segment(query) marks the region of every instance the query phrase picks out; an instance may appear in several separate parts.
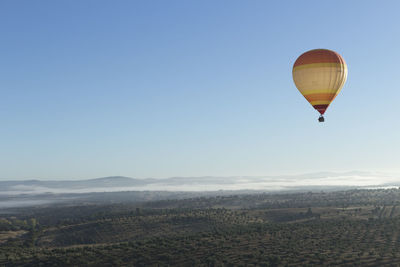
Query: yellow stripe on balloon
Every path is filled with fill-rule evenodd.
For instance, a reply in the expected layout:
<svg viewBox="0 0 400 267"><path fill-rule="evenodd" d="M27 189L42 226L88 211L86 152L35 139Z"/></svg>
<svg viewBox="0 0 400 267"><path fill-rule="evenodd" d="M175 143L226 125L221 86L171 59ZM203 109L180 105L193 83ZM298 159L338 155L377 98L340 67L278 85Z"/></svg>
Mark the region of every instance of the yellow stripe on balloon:
<svg viewBox="0 0 400 267"><path fill-rule="evenodd" d="M325 89L309 90L305 90L301 92L303 96L305 96L315 94L322 94L326 93L329 89L327 88ZM335 93L336 95L338 94L340 90Z"/></svg>
<svg viewBox="0 0 400 267"><path fill-rule="evenodd" d="M336 68L340 68L340 69L346 66L340 63L312 63L310 64L306 64L297 66L293 68L293 72L294 71L302 69L312 68L316 68L325 67L323 68L329 67Z"/></svg>

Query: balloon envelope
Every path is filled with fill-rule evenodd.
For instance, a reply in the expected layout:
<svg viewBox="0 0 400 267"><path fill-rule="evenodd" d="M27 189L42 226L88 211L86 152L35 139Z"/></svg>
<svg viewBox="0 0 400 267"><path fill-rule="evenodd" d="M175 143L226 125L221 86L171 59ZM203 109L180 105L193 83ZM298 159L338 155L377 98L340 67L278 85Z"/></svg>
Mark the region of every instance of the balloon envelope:
<svg viewBox="0 0 400 267"><path fill-rule="evenodd" d="M347 66L343 58L337 53L331 50L323 49L315 49L304 53L298 57L294 64L292 73L294 82L299 91L316 110L322 115L323 115L330 104L335 98L343 86L347 78Z"/></svg>

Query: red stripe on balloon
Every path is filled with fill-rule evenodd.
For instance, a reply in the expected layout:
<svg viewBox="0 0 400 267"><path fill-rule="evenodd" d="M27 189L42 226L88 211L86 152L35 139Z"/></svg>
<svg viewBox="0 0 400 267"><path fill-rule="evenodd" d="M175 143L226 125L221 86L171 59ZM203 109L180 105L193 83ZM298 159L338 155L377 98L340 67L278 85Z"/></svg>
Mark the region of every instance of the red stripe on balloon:
<svg viewBox="0 0 400 267"><path fill-rule="evenodd" d="M323 105L314 105L313 107L322 115L324 114L329 105L325 105L327 104Z"/></svg>

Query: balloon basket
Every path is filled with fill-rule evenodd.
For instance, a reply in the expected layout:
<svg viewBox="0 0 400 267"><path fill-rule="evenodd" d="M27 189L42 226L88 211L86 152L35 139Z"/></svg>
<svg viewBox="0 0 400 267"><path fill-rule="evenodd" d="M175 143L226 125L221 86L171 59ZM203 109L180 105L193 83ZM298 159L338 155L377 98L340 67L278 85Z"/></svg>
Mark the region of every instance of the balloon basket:
<svg viewBox="0 0 400 267"><path fill-rule="evenodd" d="M320 116L318 119L319 122L324 122L325 121L323 116Z"/></svg>

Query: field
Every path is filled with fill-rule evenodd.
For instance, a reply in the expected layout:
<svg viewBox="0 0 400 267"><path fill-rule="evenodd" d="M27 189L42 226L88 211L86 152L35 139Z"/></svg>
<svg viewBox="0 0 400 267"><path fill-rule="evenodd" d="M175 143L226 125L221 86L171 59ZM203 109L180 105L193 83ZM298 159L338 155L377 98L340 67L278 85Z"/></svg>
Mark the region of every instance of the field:
<svg viewBox="0 0 400 267"><path fill-rule="evenodd" d="M319 265L371 266L394 265L400 264L400 189L382 190L355 190L334 192L230 195L149 201L134 203L92 204L36 207L4 210L0 218L0 266L207 266L278 266Z"/></svg>

